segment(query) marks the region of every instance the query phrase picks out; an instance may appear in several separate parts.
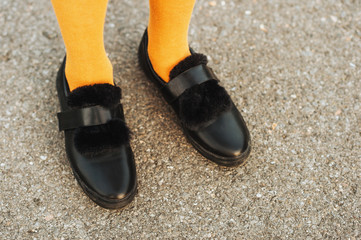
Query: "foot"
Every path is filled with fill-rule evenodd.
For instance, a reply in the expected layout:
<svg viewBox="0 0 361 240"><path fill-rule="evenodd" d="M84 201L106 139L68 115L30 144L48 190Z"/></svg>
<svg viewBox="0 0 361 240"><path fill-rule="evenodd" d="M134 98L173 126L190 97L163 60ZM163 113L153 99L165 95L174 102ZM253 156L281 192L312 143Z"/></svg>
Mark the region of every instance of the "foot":
<svg viewBox="0 0 361 240"><path fill-rule="evenodd" d="M138 54L140 64L150 80L151 80L161 89L163 96L172 107L181 121L183 130L185 134L193 146L205 157L221 165L230 166L240 165L245 162L249 155L251 147L250 144L250 134L243 118L225 89L218 84L219 80L207 65L207 61L204 55L192 52L192 55L179 62L170 72L170 80L168 83L156 73L153 67L147 51L148 42L147 31L146 31L140 45Z"/></svg>
<svg viewBox="0 0 361 240"><path fill-rule="evenodd" d="M121 88L108 84L98 84L80 87L70 92L67 80L64 73L65 59L58 73L57 80L57 89L61 107L61 111L58 115L59 123L59 129L64 130L65 136L65 143L67 155L75 177L86 194L96 203L102 207L111 209L122 208L132 201L136 192L136 176L135 163L132 150L129 143L129 130L125 123L122 106L119 102L121 97Z"/></svg>

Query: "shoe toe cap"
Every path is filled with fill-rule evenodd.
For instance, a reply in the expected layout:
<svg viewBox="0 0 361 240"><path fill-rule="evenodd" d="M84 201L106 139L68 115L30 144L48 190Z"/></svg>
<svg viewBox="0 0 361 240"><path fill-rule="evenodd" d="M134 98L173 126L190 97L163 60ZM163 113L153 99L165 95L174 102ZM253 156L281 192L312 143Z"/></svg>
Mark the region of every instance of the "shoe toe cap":
<svg viewBox="0 0 361 240"><path fill-rule="evenodd" d="M98 194L107 199L120 200L126 198L130 194L131 194L136 184L134 177L130 176L130 169L118 169L114 168L109 168L105 169L101 172L101 176L91 183Z"/></svg>
<svg viewBox="0 0 361 240"><path fill-rule="evenodd" d="M236 108L235 108L218 117L213 123L206 127L198 131L192 132L191 135L192 138L207 151L212 155L217 156L223 160L227 160L231 161L236 159L242 156L249 148L250 137L249 136L248 130L244 122L242 117Z"/></svg>
<svg viewBox="0 0 361 240"><path fill-rule="evenodd" d="M111 150L106 153L102 153L100 157L95 156L89 157L82 155L78 155L75 157L76 161L74 165L76 166L76 171L80 177L82 182L97 196L104 199L112 201L115 200L121 200L126 198L130 195L133 194L136 187L136 173L133 155L130 148L125 146Z"/></svg>
<svg viewBox="0 0 361 240"><path fill-rule="evenodd" d="M209 129L199 134L205 148L214 153L223 157L227 157L234 158L240 156L244 152L245 152L248 147L248 141L243 131L238 128L227 127L222 130L220 129Z"/></svg>

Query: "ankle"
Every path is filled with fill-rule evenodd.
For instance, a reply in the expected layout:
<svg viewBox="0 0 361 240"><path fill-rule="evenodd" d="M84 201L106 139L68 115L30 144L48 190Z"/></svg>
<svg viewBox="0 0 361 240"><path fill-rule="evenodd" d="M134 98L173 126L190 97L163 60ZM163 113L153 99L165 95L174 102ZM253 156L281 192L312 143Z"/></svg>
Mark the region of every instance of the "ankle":
<svg viewBox="0 0 361 240"><path fill-rule="evenodd" d="M112 65L110 61L106 55L102 57L91 57L87 58L73 57L68 55L66 64L65 69L65 74L71 91L79 87L88 85L108 83L109 84L114 85L113 78L113 69Z"/></svg>
<svg viewBox="0 0 361 240"><path fill-rule="evenodd" d="M148 52L149 58L154 70L165 82L169 82L170 79L169 74L172 69L181 61L187 57L191 55L188 45L188 43L182 44L185 46L172 46L153 44L150 41L148 47Z"/></svg>

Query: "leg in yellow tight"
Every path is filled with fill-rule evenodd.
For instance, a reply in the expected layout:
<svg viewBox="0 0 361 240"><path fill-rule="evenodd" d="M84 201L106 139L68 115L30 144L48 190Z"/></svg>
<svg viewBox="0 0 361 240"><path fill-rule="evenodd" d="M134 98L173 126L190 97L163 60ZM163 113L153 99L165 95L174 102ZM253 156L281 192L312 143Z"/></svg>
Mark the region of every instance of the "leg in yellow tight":
<svg viewBox="0 0 361 240"><path fill-rule="evenodd" d="M112 65L106 54L104 46L103 35L104 23L106 14L107 0L52 0L53 7L55 11L66 48L67 54L65 73L69 84L70 90L83 86L88 85L103 83L113 84L113 72Z"/></svg>
<svg viewBox="0 0 361 240"><path fill-rule="evenodd" d="M155 71L161 78L167 82L169 81L169 74L173 67L190 54L188 43L188 29L195 1L196 0L149 0L150 6L150 15L148 29L148 52L150 60Z"/></svg>

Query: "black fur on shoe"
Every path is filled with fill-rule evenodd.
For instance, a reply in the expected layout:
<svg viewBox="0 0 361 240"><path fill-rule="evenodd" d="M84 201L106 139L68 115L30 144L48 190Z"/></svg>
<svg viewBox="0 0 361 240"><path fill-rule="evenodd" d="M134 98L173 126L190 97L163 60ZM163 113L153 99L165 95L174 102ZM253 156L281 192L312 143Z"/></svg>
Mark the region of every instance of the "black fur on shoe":
<svg viewBox="0 0 361 240"><path fill-rule="evenodd" d="M194 53L178 63L171 71L169 75L170 79L172 79L185 71L191 68L201 64L207 65L208 61L206 56L202 54L198 53Z"/></svg>
<svg viewBox="0 0 361 240"><path fill-rule="evenodd" d="M110 107L116 104L118 104L121 98L121 90L119 87L109 84L93 84L95 85L90 85L77 88L73 90L67 98L69 107L86 107L98 105L106 107Z"/></svg>
<svg viewBox="0 0 361 240"><path fill-rule="evenodd" d="M178 104L177 108L179 117L184 126L191 130L198 130L203 127L204 127L213 120L217 118L222 113L230 109L232 102L230 97L225 89L219 85L217 80L211 80L198 85L196 85L186 90L177 100ZM170 79L171 79L191 68L201 64L207 65L208 61L205 55L198 53L194 53L177 64L170 72Z"/></svg>
<svg viewBox="0 0 361 240"><path fill-rule="evenodd" d="M184 126L191 130L198 130L207 125L211 121L215 119L222 113L230 109L232 103L230 97L224 88L220 86L216 80L211 80L198 85L196 85L191 88L187 89L178 99L178 114Z"/></svg>
<svg viewBox="0 0 361 240"><path fill-rule="evenodd" d="M74 144L79 152L86 155L93 155L104 152L115 147L128 143L130 139L130 131L125 122L121 119L114 119L102 125L84 127L76 128L74 136ZM92 85L80 87L72 91L67 98L68 105L73 108L83 108L98 105L108 108L114 107L120 102L121 96L121 90L119 87L108 84L95 84Z"/></svg>
<svg viewBox="0 0 361 240"><path fill-rule="evenodd" d="M129 143L130 137L130 131L125 122L120 119L114 119L105 124L96 126L84 127L79 128L75 130L75 134L74 141L76 147L79 152L83 154L94 154L103 152L123 144Z"/></svg>

